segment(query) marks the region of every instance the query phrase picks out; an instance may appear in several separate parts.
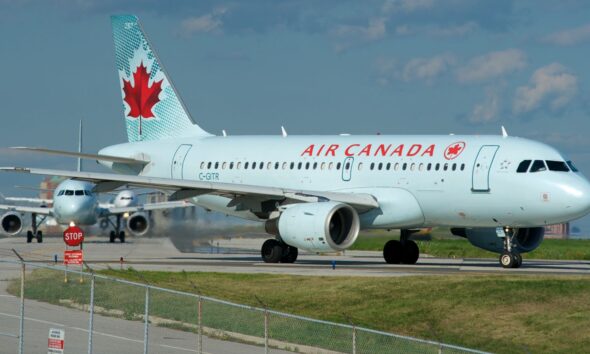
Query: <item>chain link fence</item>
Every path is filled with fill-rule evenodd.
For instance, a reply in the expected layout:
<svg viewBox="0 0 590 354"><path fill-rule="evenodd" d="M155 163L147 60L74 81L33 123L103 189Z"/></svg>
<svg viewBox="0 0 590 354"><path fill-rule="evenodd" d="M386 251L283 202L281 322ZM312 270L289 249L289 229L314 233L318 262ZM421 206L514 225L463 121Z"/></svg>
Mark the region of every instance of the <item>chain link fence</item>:
<svg viewBox="0 0 590 354"><path fill-rule="evenodd" d="M333 323L270 310L260 301L260 307L247 306L200 295L195 293L188 293L77 270L41 263L21 262L2 260L3 266L20 267L21 280L12 282L8 290L14 296L20 296L20 301L13 301L19 310L10 315L10 324L4 323L0 329L0 338L12 338L19 353L39 352L47 342L47 337L41 338L29 334L38 323L28 318L27 303L29 299L79 310L76 314L68 327L83 334L67 339L68 345L83 348L90 354L94 352L109 352L114 345L118 352L134 353L179 352L212 353L225 352L244 352L239 348L230 345L245 345L253 353L422 353L484 353L476 350L358 327L353 324ZM163 345L161 338L166 337L161 332L170 329L180 330L186 335L191 348L177 348L171 345ZM230 346L220 350L220 342ZM122 327L121 319L127 320ZM127 340L118 344L122 337Z"/></svg>

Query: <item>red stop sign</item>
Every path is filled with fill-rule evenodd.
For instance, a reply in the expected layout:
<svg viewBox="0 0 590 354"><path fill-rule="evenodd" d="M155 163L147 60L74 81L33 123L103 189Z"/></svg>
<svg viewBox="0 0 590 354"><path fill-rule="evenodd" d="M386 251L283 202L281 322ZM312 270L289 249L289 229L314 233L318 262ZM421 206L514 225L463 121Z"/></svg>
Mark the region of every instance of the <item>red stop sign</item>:
<svg viewBox="0 0 590 354"><path fill-rule="evenodd" d="M69 246L77 246L81 244L83 242L84 238L84 233L82 229L76 226L71 226L66 229L63 234L63 238L65 243Z"/></svg>

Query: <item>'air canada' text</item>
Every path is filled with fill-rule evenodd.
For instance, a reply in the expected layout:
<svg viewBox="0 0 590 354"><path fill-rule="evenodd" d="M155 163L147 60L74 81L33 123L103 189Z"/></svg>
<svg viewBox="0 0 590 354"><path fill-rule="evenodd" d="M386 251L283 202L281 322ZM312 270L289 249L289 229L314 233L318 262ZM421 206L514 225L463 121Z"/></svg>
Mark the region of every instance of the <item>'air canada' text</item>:
<svg viewBox="0 0 590 354"><path fill-rule="evenodd" d="M342 153L346 156L381 156L385 157L390 156L408 157L419 156L427 156L432 157L434 154L435 144L431 144L426 147L421 144L414 144L406 146L403 144L398 145L388 144L368 144L363 146L359 144L351 144L345 147L338 144L321 144L323 145L310 144L301 154L301 156L335 156L338 154Z"/></svg>

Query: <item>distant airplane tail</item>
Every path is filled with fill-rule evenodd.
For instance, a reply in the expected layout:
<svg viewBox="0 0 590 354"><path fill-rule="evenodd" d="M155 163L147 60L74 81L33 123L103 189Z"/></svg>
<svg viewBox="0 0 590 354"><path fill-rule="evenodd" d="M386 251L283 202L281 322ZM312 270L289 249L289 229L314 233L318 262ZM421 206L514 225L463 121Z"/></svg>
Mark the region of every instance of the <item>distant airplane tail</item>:
<svg viewBox="0 0 590 354"><path fill-rule="evenodd" d="M142 141L151 141L174 137L197 136L211 136L193 122L187 110L163 68L155 52L152 48L145 35L137 17L133 15L118 15L111 17L116 57L116 66L118 71L122 94L127 133L129 142Z"/></svg>

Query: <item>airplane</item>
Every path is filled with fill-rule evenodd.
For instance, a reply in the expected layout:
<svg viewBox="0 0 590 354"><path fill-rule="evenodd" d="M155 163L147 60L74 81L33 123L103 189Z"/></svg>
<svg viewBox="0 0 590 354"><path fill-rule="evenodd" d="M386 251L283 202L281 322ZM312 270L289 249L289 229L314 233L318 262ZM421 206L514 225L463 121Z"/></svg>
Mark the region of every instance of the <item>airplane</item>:
<svg viewBox="0 0 590 354"><path fill-rule="evenodd" d="M121 219L127 215L127 229L135 236L142 236L150 229L149 217L145 212L151 210L190 206L190 204L183 201L139 204L135 193L131 190L123 190L117 193L112 205L103 205L99 203L97 194L93 192L95 185L89 182L67 179L56 187L53 200L30 198L7 197L6 200L26 201L31 202L40 201L47 202L53 206L47 207L45 203L38 207L31 206L0 204L0 210L8 211L0 217L0 227L6 234L13 236L22 232L23 224L22 213L31 213L31 230L27 230L27 244L36 239L38 243L43 243L43 233L37 228L49 217L53 217L59 225L95 225L99 219L106 219L113 228L110 234L110 242L113 243L118 238L121 243L125 243L125 231L121 230L122 226ZM115 222L110 220L111 215L115 217Z"/></svg>
<svg viewBox="0 0 590 354"><path fill-rule="evenodd" d="M61 176L95 184L95 191L108 191L121 184L166 190L171 201L186 200L209 209L251 220L263 221L267 232L275 237L265 241L261 248L261 258L268 263L291 263L296 261L299 249L314 252L332 252L346 250L355 243L361 229L400 229L400 239L387 241L383 250L384 261L391 264L415 264L419 258L419 247L410 237L417 229L428 227L449 227L454 234L465 238L475 246L500 254L499 262L505 269L522 266L522 254L537 249L544 237L544 226L576 219L590 213L590 184L574 165L551 146L532 140L509 136L503 127L501 136L454 135L338 135L216 136L207 132L194 122L147 39L137 17L130 15L111 16L120 88L122 93L128 142L103 148L96 154L82 154L43 148L25 148L34 151L93 159L116 173L79 172L36 168L4 167L2 171Z"/></svg>

